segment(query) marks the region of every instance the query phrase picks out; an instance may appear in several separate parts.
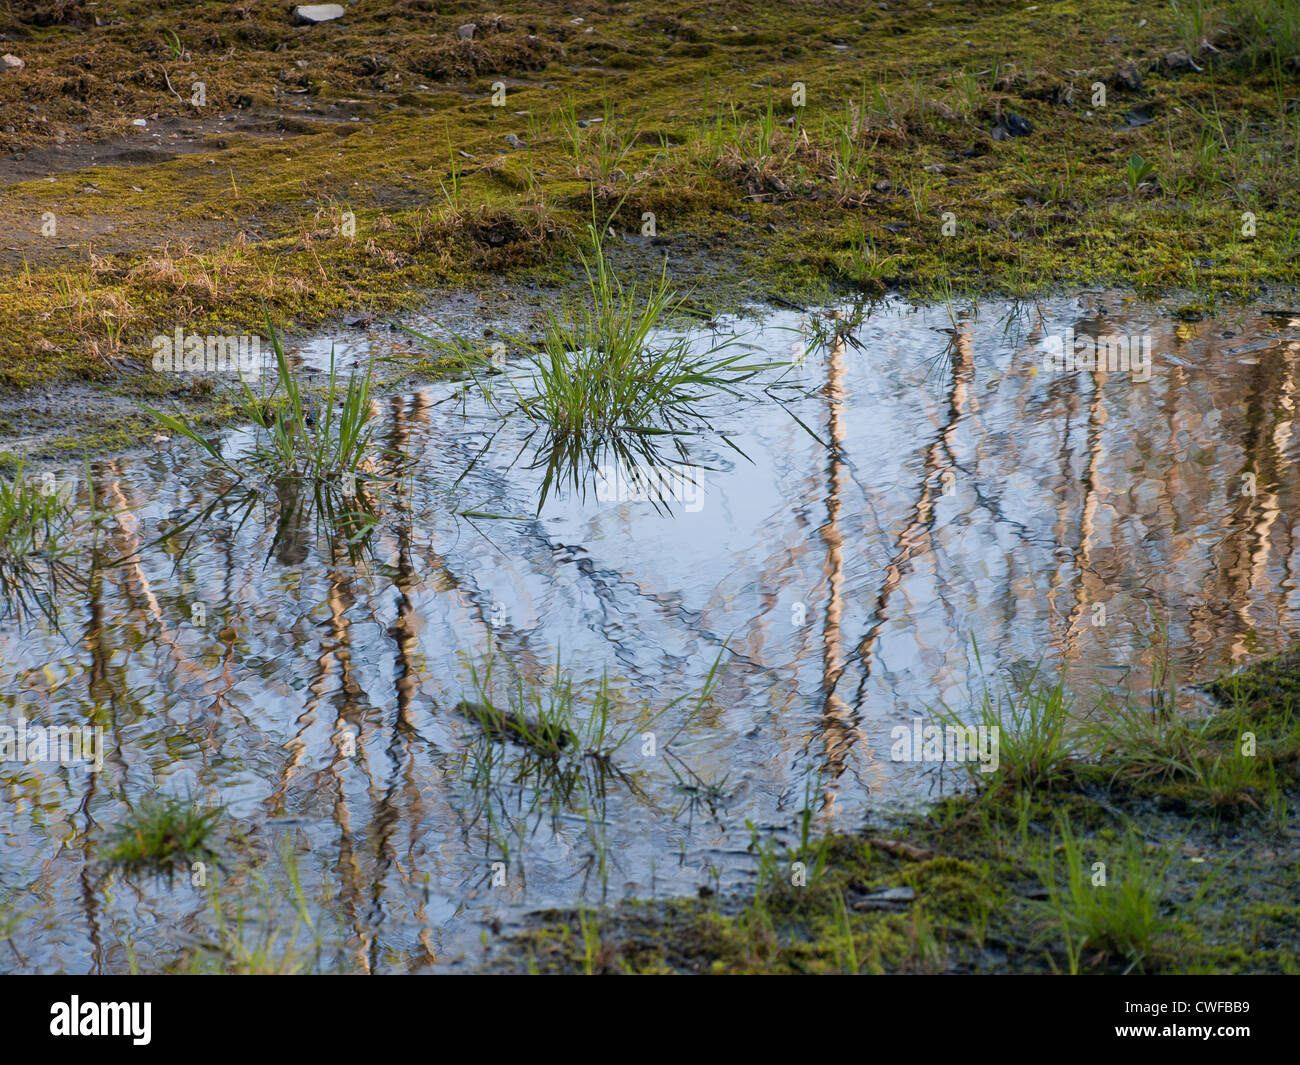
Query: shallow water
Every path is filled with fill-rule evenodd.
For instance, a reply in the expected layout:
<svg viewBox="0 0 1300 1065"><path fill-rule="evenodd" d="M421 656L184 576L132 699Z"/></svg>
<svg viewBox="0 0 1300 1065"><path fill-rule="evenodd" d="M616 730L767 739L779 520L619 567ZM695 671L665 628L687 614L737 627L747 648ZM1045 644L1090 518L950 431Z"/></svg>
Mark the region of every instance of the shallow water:
<svg viewBox="0 0 1300 1065"><path fill-rule="evenodd" d="M878 806L916 801L962 778L891 758L891 730L943 704L964 711L986 682L1064 668L1076 693L1146 691L1163 625L1188 705L1193 682L1279 646L1296 630L1296 392L1300 315L1243 311L1188 325L1114 293L1027 304L984 304L975 311L881 303L846 341L814 348L799 366L767 371L745 395L710 401L708 430L659 444L661 465L690 465L691 476L658 502L613 498L597 476L617 455L563 471L538 513L547 452L533 424L512 414L506 376L492 377L492 401L464 381L442 381L380 400L379 441L413 460L405 476L370 489L380 520L369 542L349 550L311 515L285 520L283 491L237 485L182 441L92 465L92 479L65 477L81 506L112 513L76 559L84 583L59 591L58 618L7 619L0 628L0 724L104 724L104 768L1 762L0 886L16 919L3 969L80 972L162 968L215 937L209 893L187 879L117 878L95 856L128 807L153 790L223 806L221 867L210 874L221 903L288 929L287 847L322 939L322 967L387 972L472 963L485 922L511 922L530 909L739 886L752 876L751 830L789 840L806 805L819 825L855 825ZM629 734L603 784L590 758L563 802L515 744L490 742L455 709L492 648L498 680L509 668L544 687L559 661L587 699L603 674L616 689L615 732ZM1040 342L1071 327L1079 335L1150 337L1151 376L1044 369ZM763 361L787 360L805 325L795 311L719 324ZM324 340L299 349L301 364L322 368L331 346ZM497 758L490 788L475 783L474 756ZM718 657L725 667L709 701L693 702ZM365 342L339 340L345 360L365 358ZM403 346L390 334L374 335L380 351ZM232 455L249 434L232 433L223 446Z"/></svg>

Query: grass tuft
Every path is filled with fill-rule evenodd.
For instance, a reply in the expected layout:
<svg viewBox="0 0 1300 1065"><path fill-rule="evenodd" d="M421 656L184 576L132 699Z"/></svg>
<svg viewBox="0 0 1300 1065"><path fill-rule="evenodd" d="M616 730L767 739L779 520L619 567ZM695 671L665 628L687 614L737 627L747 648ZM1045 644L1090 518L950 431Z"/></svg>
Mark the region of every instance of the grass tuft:
<svg viewBox="0 0 1300 1065"><path fill-rule="evenodd" d="M567 300L559 314L549 313L541 344L529 355L533 368L533 394L519 394L519 406L528 417L547 424L556 434L578 434L597 442L618 433L688 430L703 420L699 403L715 391L735 393L736 386L766 367L744 364L741 354L723 354L733 344L729 338L701 347L685 337L665 337L659 332L669 319L683 315L686 301L671 289L664 271L646 286L623 286L610 267L595 225L589 226L593 249L591 257L581 256L587 279L587 299L579 305Z"/></svg>
<svg viewBox="0 0 1300 1065"><path fill-rule="evenodd" d="M34 607L47 616L53 616L53 590L58 577L67 573L66 557L71 552L66 540L72 524L72 509L64 494L57 490L52 480L36 482L26 478L20 461L13 471L13 480L0 479L0 598L9 612L20 618L27 616Z"/></svg>
<svg viewBox="0 0 1300 1065"><path fill-rule="evenodd" d="M1083 744L1072 726L1072 700L1061 677L1051 684L1039 683L1038 669L1018 682L1006 682L995 692L986 685L974 710L973 726L986 728L998 736L999 765L996 773L980 773L980 763L971 761L961 763L970 773L977 787L1000 793L1038 792L1051 789L1072 779L1084 754ZM972 725L945 707L935 711L936 720L945 727L969 729Z"/></svg>
<svg viewBox="0 0 1300 1065"><path fill-rule="evenodd" d="M144 799L111 834L103 854L105 862L128 874L146 872L171 877L194 861L209 861L215 857L211 839L222 812L221 808L203 808L189 798L155 796Z"/></svg>
<svg viewBox="0 0 1300 1065"><path fill-rule="evenodd" d="M1176 847L1168 848L1162 861L1154 864L1146 862L1142 838L1132 830L1125 835L1119 860L1109 867L1103 862L1087 861L1084 841L1073 834L1067 817L1058 822L1059 844L1054 834L1052 856L1040 873L1050 895L1045 905L1050 927L1062 936L1071 974L1081 972L1086 951L1093 950L1093 960L1122 959L1129 969L1141 968L1147 960L1163 955L1173 925L1163 914L1165 881ZM1064 858L1063 877L1056 876L1055 855L1059 852Z"/></svg>

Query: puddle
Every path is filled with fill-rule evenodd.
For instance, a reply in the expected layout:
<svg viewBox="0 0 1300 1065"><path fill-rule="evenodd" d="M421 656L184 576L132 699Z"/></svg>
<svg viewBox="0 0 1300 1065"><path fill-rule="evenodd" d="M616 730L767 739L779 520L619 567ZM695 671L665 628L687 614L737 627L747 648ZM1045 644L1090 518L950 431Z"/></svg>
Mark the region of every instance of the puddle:
<svg viewBox="0 0 1300 1065"><path fill-rule="evenodd" d="M210 874L224 895L267 905L284 928L293 924L288 888L259 889L245 867L255 858L272 882L287 846L323 939L322 966L397 972L472 963L484 928L536 908L735 888L752 875L751 834L791 833L810 802L818 825L855 825L874 804L917 802L961 778L890 758L894 731L942 703L963 711L988 678L1065 667L1078 694L1148 686L1154 633L1164 624L1186 685L1281 645L1297 628L1295 395L1300 318L1247 312L1187 325L1112 293L1025 305L985 304L975 313L883 303L844 341L812 350L800 365L766 373L746 394L709 400L709 430L678 438L642 438L639 454L599 453L549 471L544 435L523 418L499 416L512 397L508 374L492 378L493 403L465 381L443 381L383 399L376 440L412 461L396 480L373 487L379 520L367 543L349 547L307 513L285 519L273 490L249 494L183 442L92 465L90 483L69 473L79 505L118 513L76 559L83 581L58 593L57 618L0 625L0 723L104 725L104 768L1 762L0 889L16 917L8 969L79 972L161 968L212 937L207 891L188 882L110 877L95 856L128 807L154 791L225 806L225 867ZM577 757L575 776L541 786L525 745L491 741L457 708L492 649L498 680L512 668L531 686L551 685L557 660L586 706L605 676L612 692L611 732L629 737L605 766ZM1043 365L1045 337L1145 337L1150 379L1137 372L1062 372ZM729 325L761 361L789 360L802 316L782 311ZM366 356L365 334L351 331L336 344L346 366ZM659 469L659 499L644 500L633 466ZM329 337L296 353L304 367L328 365ZM725 667L703 706L692 703L720 655Z"/></svg>

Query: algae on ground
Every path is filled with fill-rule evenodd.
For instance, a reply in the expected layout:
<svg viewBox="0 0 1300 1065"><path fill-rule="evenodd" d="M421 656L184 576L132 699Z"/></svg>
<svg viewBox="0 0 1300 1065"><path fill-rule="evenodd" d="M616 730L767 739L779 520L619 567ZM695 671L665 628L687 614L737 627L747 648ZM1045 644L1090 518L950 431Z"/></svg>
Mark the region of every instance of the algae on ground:
<svg viewBox="0 0 1300 1065"><path fill-rule="evenodd" d="M557 285L574 277L574 249L594 208L620 238L619 267L657 273L666 255L671 276L713 310L768 296L893 287L924 296L957 290L1011 293L1104 282L1242 298L1297 281L1300 44L1281 0L1236 0L1190 44L1177 12L1121 0L1020 6L950 0L865 5L746 3L592 8L583 15L547 0L485 16L468 7L413 0L353 7L341 21L302 28L273 3L58 2L0 12L0 30L26 67L0 79L0 143L27 158L1 161L0 385L12 389L73 380L114 380L146 366L151 336L172 331L247 333L260 324L262 300L289 334L358 309L399 311L448 286Z"/></svg>

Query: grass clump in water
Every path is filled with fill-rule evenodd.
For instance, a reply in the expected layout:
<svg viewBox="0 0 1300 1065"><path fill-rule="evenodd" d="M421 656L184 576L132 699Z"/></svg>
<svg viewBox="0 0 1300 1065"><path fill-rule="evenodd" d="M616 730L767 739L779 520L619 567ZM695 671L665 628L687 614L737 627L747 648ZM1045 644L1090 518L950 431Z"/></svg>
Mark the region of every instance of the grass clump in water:
<svg viewBox="0 0 1300 1065"><path fill-rule="evenodd" d="M607 674L603 674L590 695L584 693L567 670L563 670L558 654L550 685L539 684L527 678L507 660L511 678L504 683L494 682L495 656L489 656L482 671L472 664L470 672L475 695L456 704L456 712L479 725L487 736L497 740L510 740L548 758L590 759L609 767L614 756L635 733L647 729L688 697L677 697L648 718L640 714L620 728L617 722L622 704ZM692 715L709 700L720 676L724 646L693 700Z"/></svg>
<svg viewBox="0 0 1300 1065"><path fill-rule="evenodd" d="M1073 777L1085 750L1072 725L1072 701L1061 678L1050 684L1039 683L1036 668L1021 680L1008 683L995 693L986 684L979 703L975 706L973 726L945 707L935 712L936 719L947 729L957 729L971 736L973 730L984 729L998 741L998 765L996 773L985 773L981 761L962 761L978 788L1009 794L1044 791L1067 782Z"/></svg>
<svg viewBox="0 0 1300 1065"><path fill-rule="evenodd" d="M577 434L600 440L621 432L670 432L687 430L704 420L698 404L715 391L735 393L735 387L766 366L743 364L744 354L723 354L732 344L730 338L701 346L686 337L664 337L658 334L668 320L684 314L684 299L671 289L665 271L643 288L635 285L625 288L612 271L594 225L589 227L594 249L591 259L582 256L587 282L587 299L579 305L566 301L559 315L550 313L540 346L529 355L534 369L535 394L518 396L521 410L532 419L546 423L556 434Z"/></svg>
<svg viewBox="0 0 1300 1065"><path fill-rule="evenodd" d="M146 872L172 877L178 869L197 861L207 861L215 857L211 839L222 812L220 808L203 808L190 799L177 797L149 797L140 803L112 833L103 854L105 862L128 874Z"/></svg>
<svg viewBox="0 0 1300 1065"><path fill-rule="evenodd" d="M268 315L267 322L278 373L268 393L258 396L241 376L242 395L238 402L241 419L261 425L268 431L244 457L263 476L316 481L336 481L356 473L367 459L372 430L371 367L364 373L353 372L343 387L332 355L327 389L315 408L306 398ZM183 420L146 408L161 424L199 444L216 463L242 477L245 471L224 457L218 447Z"/></svg>
<svg viewBox="0 0 1300 1065"><path fill-rule="evenodd" d="M180 957L159 963L155 957L146 958L143 965L130 938L125 943L131 974L250 975L297 975L330 971L323 961L324 939L318 918L314 918L304 889L298 860L289 841L282 838L279 848L283 869L281 874L242 864L223 877L210 879L207 884L212 923Z"/></svg>
<svg viewBox="0 0 1300 1065"><path fill-rule="evenodd" d="M259 876L255 883L261 919L251 920L242 899L236 900L233 914L227 915L227 903L213 886L211 898L217 933L217 947L193 959L192 972L216 972L234 975L294 975L321 971L322 937L309 908L295 857L291 848L286 844L281 851L287 883L287 908L292 914L292 924L287 932L281 931L287 917L284 889L277 891Z"/></svg>
<svg viewBox="0 0 1300 1065"><path fill-rule="evenodd" d="M656 739L657 752L688 777L699 780L670 748L675 737L712 697L722 666L722 651L693 697L682 696L656 709L630 706L605 673L593 686L576 682L557 660L552 675L544 681L527 677L507 658L505 681L496 677L496 655L489 655L483 668L470 664L473 695L456 703L455 712L476 727L461 754L460 771L477 804L471 820L484 831L485 842L506 858L517 851L523 862L526 842L544 821L554 828L583 824L585 874L606 889L609 869L606 837L607 801L613 787L640 803L651 804L639 782L640 773L621 757L633 737L644 734L685 701L684 719L673 734Z"/></svg>
<svg viewBox="0 0 1300 1065"><path fill-rule="evenodd" d="M7 609L20 618L29 613L33 605L48 616L52 616L52 594L55 579L67 571L65 559L69 552L66 540L72 521L70 504L50 479L39 483L25 478L21 462L15 469L12 482L0 477L0 598Z"/></svg>
<svg viewBox="0 0 1300 1065"><path fill-rule="evenodd" d="M509 740L546 759L555 760L589 756L606 762L626 738L626 734L615 738L609 730L616 701L607 677L603 677L594 695L587 701L576 691L572 677L561 669L557 659L555 677L549 686L535 685L517 671L504 686L493 683L494 660L489 658L482 674L474 666L470 670L475 696L460 701L455 707L458 713L480 726L486 736L494 740ZM583 715L581 704L588 701Z"/></svg>
<svg viewBox="0 0 1300 1065"><path fill-rule="evenodd" d="M276 375L269 389L259 395L241 375L241 393L236 400L236 420L257 426L255 442L238 456L227 457L220 446L183 418L145 408L161 425L201 446L213 464L240 480L258 476L274 486L280 517L276 533L276 546L295 542L297 533L312 516L340 537L348 555L357 558L378 523L378 502L364 482L389 479L371 442L376 409L371 397L373 363L341 380L332 352L328 384L317 398L307 393L290 364L268 314L266 320L276 364ZM403 463L389 463L390 472Z"/></svg>

